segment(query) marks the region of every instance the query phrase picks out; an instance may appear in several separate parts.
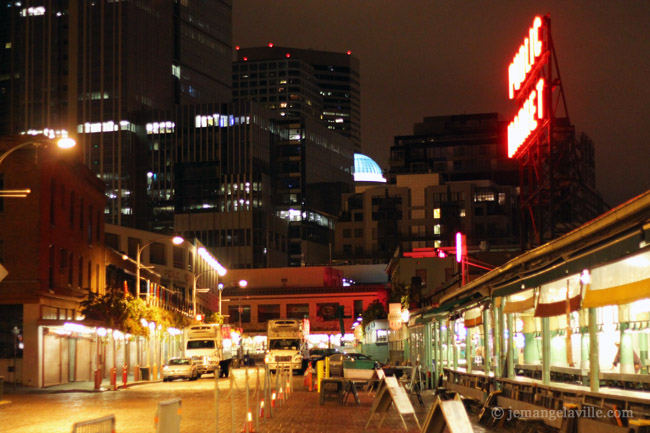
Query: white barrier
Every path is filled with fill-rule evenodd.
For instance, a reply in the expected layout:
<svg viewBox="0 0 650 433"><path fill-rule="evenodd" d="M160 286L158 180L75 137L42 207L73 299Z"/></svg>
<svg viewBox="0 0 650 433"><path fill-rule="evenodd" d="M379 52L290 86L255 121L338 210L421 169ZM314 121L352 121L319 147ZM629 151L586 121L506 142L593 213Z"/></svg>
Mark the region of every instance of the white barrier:
<svg viewBox="0 0 650 433"><path fill-rule="evenodd" d="M162 402L159 402L156 416L154 420L156 433L180 433L181 413L181 399L178 398Z"/></svg>
<svg viewBox="0 0 650 433"><path fill-rule="evenodd" d="M100 418L76 423L73 426L72 433L115 433L115 415L110 415L105 417Z"/></svg>

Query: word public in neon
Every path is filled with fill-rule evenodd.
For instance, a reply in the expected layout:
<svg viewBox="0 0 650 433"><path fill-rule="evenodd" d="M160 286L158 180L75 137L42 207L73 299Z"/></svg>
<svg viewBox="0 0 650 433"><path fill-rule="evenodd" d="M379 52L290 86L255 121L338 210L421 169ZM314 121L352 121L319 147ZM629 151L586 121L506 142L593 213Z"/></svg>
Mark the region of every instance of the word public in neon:
<svg viewBox="0 0 650 433"><path fill-rule="evenodd" d="M543 42L540 36L540 29L542 28L543 22L540 17L535 17L533 25L529 30L529 37L525 38L523 44L521 45L508 69L509 85L509 98L514 100L516 91L520 90L521 86L525 81L532 68L543 52Z"/></svg>
<svg viewBox="0 0 650 433"><path fill-rule="evenodd" d="M513 157L516 152L532 132L536 130L539 125L538 120L543 120L545 115L544 98L544 78L540 78L535 86L530 92L528 97L519 111L513 120L508 126L508 157Z"/></svg>

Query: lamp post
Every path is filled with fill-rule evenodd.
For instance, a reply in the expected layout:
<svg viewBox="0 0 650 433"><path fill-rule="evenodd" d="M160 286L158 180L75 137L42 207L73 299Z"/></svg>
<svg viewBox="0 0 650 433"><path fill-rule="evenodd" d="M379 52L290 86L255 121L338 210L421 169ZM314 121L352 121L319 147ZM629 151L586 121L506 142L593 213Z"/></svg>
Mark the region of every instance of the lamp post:
<svg viewBox="0 0 650 433"><path fill-rule="evenodd" d="M137 243L136 262L136 299L140 299L140 270L142 266L141 263L141 255L144 250L152 244L163 239L156 239L145 243L141 248L139 242ZM179 245L184 242L183 238L179 236L172 237L172 243L175 245ZM128 255L123 255L124 260L128 259ZM147 292L147 303L149 299L149 292Z"/></svg>
<svg viewBox="0 0 650 433"><path fill-rule="evenodd" d="M197 291L202 292L200 293L205 293L209 291L209 289L197 289L197 282L200 277L208 273L217 272L217 287L219 287L218 279L220 275L221 276L225 275L225 271L222 275L219 271L215 269L211 269L200 273L193 276L192 307L193 317L196 317L196 295ZM221 299L221 290L219 290L219 303ZM220 307L218 312L221 313Z"/></svg>
<svg viewBox="0 0 650 433"><path fill-rule="evenodd" d="M0 164L12 153L18 150L30 146L37 148L48 145L50 141L46 139L41 142L39 141L33 140L21 143L12 147L1 155L0 156ZM13 190L0 190L0 197L9 198L24 198L32 191L29 189L15 189ZM57 146L62 149L70 149L76 145L76 141L69 137L58 139Z"/></svg>
<svg viewBox="0 0 650 433"><path fill-rule="evenodd" d="M94 377L94 390L99 391L101 387L103 376L101 369L101 364L102 364L101 360L100 347L100 340L107 335L107 330L104 328L97 328L96 331L97 348L96 349L96 367Z"/></svg>
<svg viewBox="0 0 650 433"><path fill-rule="evenodd" d="M227 273L227 269L220 264L204 247L198 248L198 253L207 263L211 268L211 269L205 271L198 274L194 275L193 280L193 290L192 297L193 313L193 317L196 317L196 304L197 282L200 277L204 274L215 271L217 272L218 276L223 276ZM221 314L221 302L219 302L219 314ZM219 298L221 298L221 290L219 290ZM219 286L217 283L217 288Z"/></svg>

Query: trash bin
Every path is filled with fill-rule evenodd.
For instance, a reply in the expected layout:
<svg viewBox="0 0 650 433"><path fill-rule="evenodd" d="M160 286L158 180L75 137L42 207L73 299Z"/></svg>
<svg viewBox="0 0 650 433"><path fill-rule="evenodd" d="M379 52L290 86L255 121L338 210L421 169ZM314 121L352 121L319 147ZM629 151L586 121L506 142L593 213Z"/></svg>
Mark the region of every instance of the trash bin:
<svg viewBox="0 0 650 433"><path fill-rule="evenodd" d="M143 381L149 381L150 379L150 368L148 367L140 367L140 379Z"/></svg>

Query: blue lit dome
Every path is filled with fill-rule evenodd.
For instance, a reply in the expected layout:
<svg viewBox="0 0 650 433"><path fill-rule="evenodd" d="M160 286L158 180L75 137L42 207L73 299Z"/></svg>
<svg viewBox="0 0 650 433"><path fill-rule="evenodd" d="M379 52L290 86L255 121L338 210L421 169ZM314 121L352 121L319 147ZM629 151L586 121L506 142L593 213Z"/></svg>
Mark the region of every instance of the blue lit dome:
<svg viewBox="0 0 650 433"><path fill-rule="evenodd" d="M354 156L354 182L378 182L385 183L386 181L382 174L382 170L376 162L366 155L355 153Z"/></svg>

